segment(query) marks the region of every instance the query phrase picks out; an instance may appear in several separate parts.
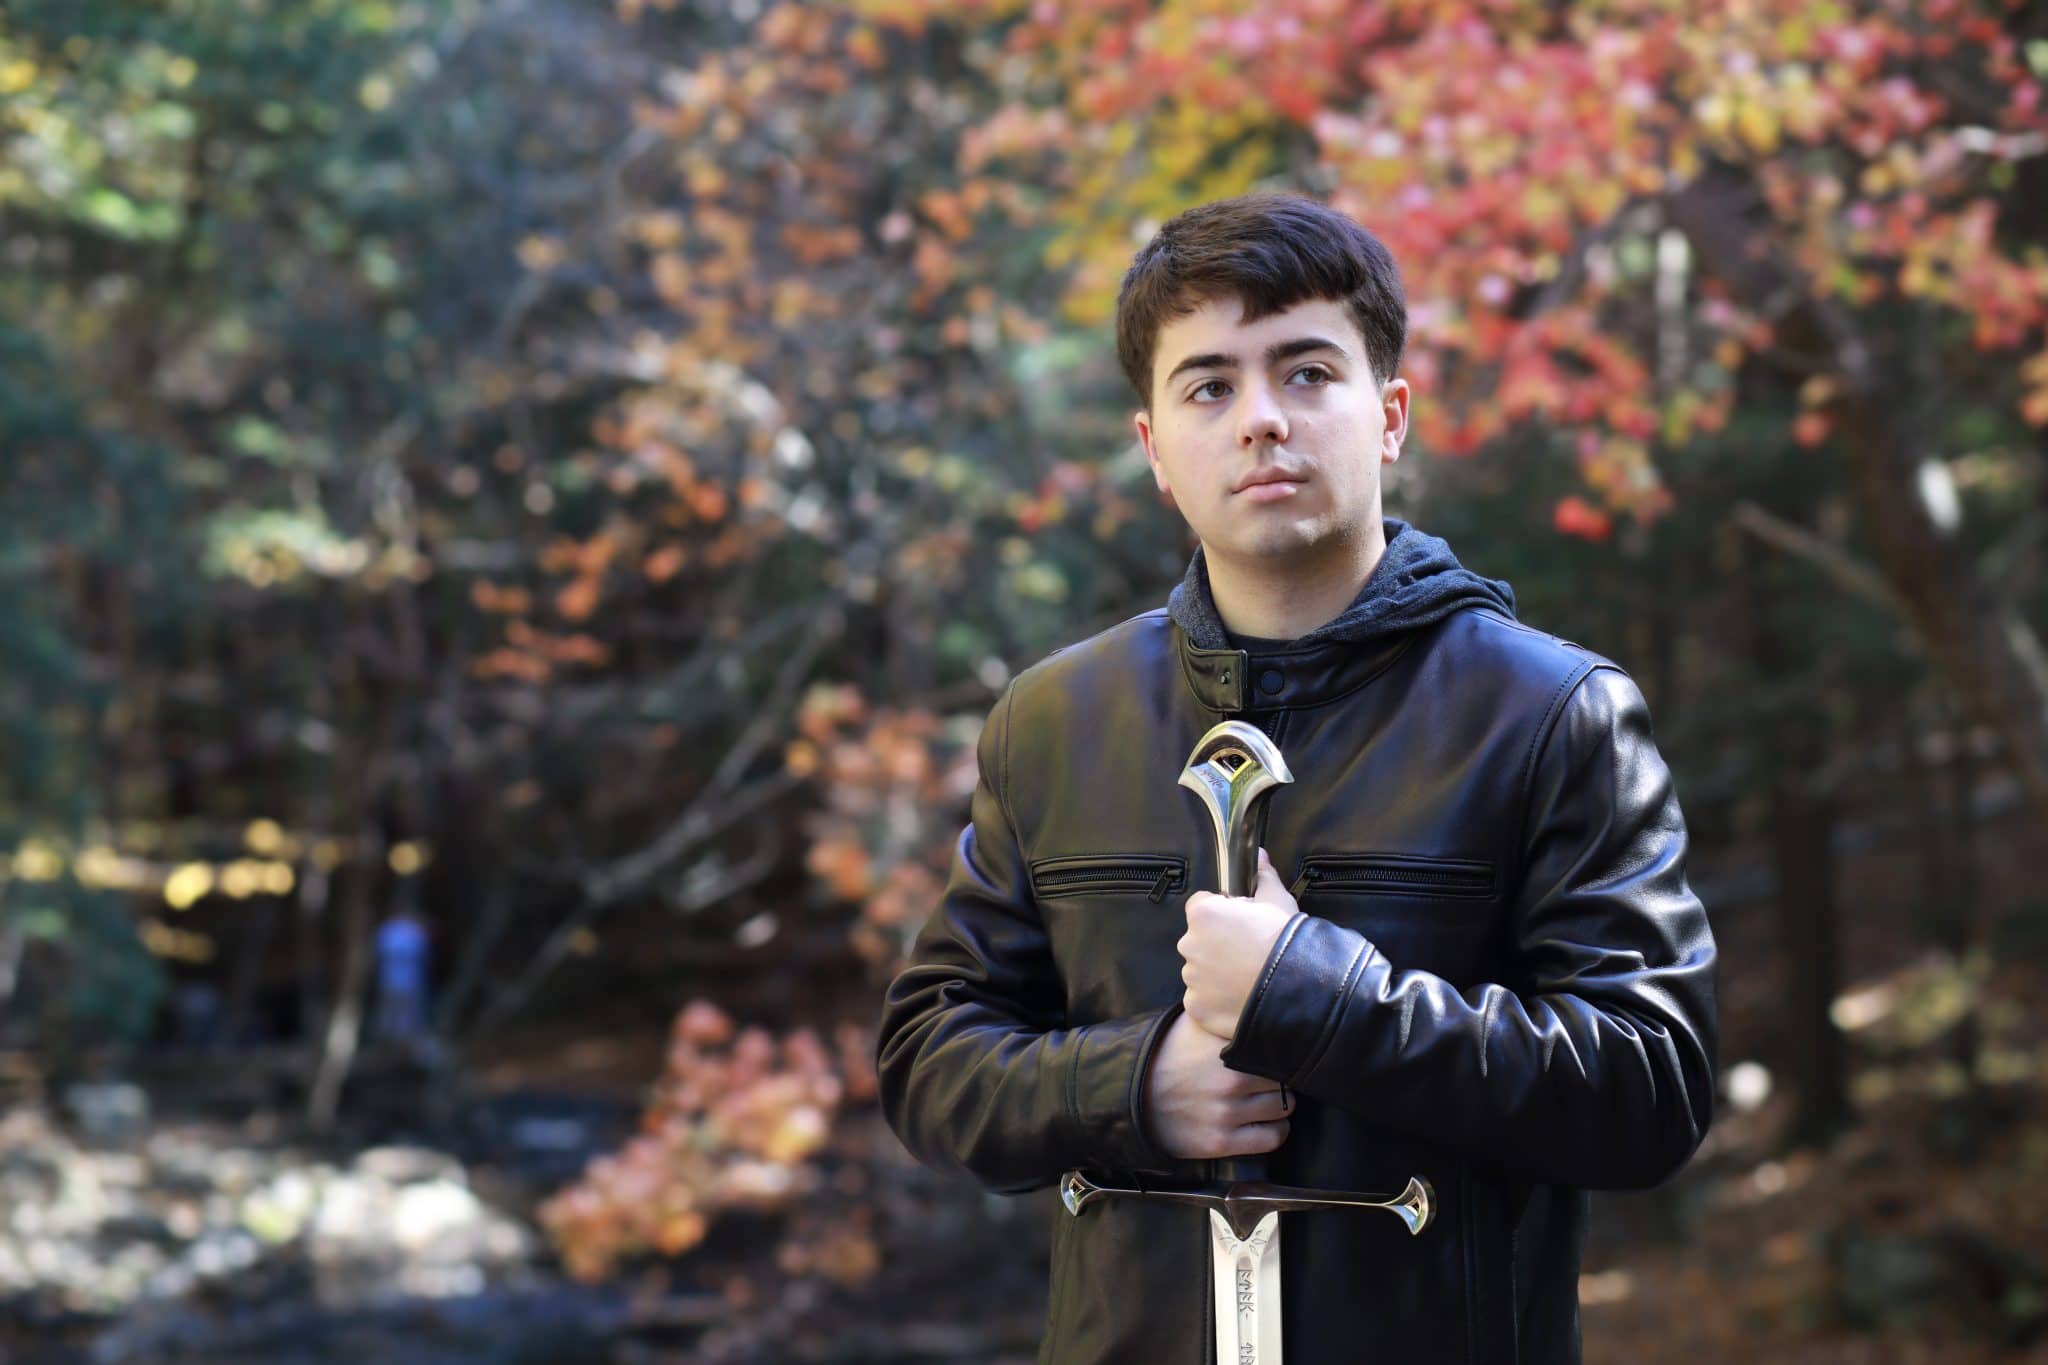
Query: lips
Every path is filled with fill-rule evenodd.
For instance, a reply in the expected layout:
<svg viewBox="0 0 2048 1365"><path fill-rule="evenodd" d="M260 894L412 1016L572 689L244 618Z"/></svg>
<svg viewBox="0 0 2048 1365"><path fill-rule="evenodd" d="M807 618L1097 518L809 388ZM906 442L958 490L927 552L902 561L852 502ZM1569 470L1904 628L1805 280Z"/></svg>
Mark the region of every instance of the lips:
<svg viewBox="0 0 2048 1365"><path fill-rule="evenodd" d="M1282 467L1269 467L1250 471L1233 486L1232 493L1243 493L1250 489L1266 485L1281 483L1298 484L1305 481L1305 475Z"/></svg>

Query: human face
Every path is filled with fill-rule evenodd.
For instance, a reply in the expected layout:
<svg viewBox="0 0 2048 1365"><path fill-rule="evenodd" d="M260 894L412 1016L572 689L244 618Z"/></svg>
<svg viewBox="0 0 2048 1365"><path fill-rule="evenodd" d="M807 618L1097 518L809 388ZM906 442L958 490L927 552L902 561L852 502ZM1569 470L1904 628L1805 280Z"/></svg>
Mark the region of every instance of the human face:
<svg viewBox="0 0 2048 1365"><path fill-rule="evenodd" d="M1164 325L1155 350L1152 406L1133 418L1158 488L1169 496L1202 542L1206 556L1256 569L1306 565L1342 551L1381 525L1380 465L1397 461L1407 428L1408 386L1401 378L1380 383L1367 363L1361 335L1341 302L1314 298L1252 323L1241 322L1243 300L1226 295Z"/></svg>

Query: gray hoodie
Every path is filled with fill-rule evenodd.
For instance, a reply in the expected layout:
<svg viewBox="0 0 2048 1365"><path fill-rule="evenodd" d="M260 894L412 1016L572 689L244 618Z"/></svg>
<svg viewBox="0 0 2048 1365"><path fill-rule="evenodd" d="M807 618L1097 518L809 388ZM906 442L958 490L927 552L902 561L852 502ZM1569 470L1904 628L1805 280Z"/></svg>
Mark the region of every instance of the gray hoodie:
<svg viewBox="0 0 2048 1365"><path fill-rule="evenodd" d="M1486 579L1462 566L1446 542L1396 518L1384 517L1386 549L1352 604L1336 617L1290 643L1296 647L1332 641L1360 641L1433 623L1468 605L1491 606L1511 618L1516 617L1514 591L1505 580ZM1168 613L1197 646L1214 649L1233 648L1233 642L1214 607L1202 548L1197 547L1182 582L1170 592Z"/></svg>

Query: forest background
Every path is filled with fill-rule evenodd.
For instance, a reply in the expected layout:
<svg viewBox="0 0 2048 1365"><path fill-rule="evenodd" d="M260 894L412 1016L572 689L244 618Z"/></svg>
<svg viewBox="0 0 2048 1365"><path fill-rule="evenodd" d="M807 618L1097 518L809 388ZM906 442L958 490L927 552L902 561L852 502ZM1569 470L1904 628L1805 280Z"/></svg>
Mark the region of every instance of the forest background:
<svg viewBox="0 0 2048 1365"><path fill-rule="evenodd" d="M363 1359L336 1332L385 1329L381 1360L1029 1360L1044 1296L1044 1201L994 1199L912 1164L877 1119L870 1057L881 988L939 897L984 714L1009 677L1054 648L1161 603L1193 548L1134 447L1108 316L1130 254L1180 207L1257 187L1304 190L1351 212L1389 243L1407 279L1415 427L1387 504L1516 589L1523 619L1622 661L1645 689L1693 836L1692 876L1722 944L1722 1116L1690 1171L1659 1192L1599 1197L1582 1292L1588 1359L2048 1359L2047 897L2048 819L2048 11L2016 2L1321 0L809 5L751 0L7 0L0 46L0 1193L0 1359ZM386 1193L501 1221L503 1248L336 1241L336 1189L410 1161ZM428 1038L379 1035L376 932L401 912L424 924L433 955Z"/></svg>

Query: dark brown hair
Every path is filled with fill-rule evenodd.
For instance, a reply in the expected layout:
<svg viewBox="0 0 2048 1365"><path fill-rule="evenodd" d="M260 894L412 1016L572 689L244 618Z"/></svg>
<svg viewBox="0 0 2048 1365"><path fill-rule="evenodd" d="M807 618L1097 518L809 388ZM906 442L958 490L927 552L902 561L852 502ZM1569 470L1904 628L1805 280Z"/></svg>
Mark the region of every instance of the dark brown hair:
<svg viewBox="0 0 2048 1365"><path fill-rule="evenodd" d="M1407 322L1404 290L1393 257L1377 237L1346 215L1300 193L1248 194L1197 206L1175 216L1139 251L1121 283L1116 314L1118 360L1141 402L1149 407L1156 345L1162 326L1213 299L1237 295L1246 302L1242 321L1250 323L1315 297L1342 301L1359 329L1375 379L1384 382L1393 376L1405 345Z"/></svg>

